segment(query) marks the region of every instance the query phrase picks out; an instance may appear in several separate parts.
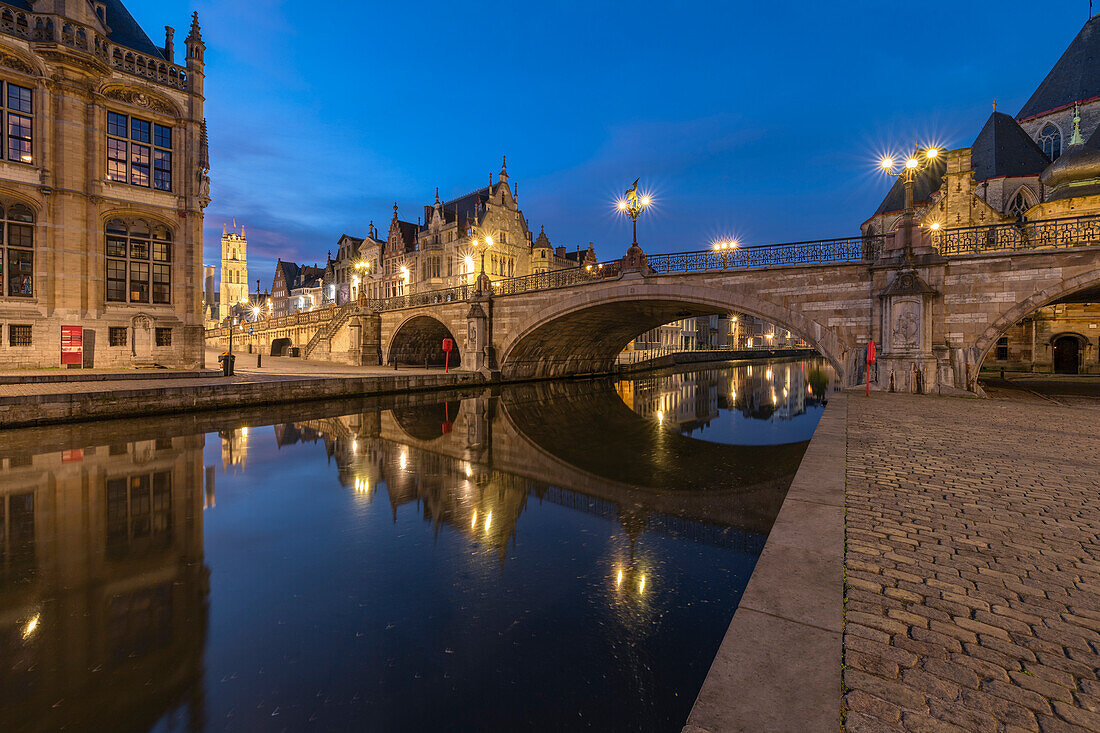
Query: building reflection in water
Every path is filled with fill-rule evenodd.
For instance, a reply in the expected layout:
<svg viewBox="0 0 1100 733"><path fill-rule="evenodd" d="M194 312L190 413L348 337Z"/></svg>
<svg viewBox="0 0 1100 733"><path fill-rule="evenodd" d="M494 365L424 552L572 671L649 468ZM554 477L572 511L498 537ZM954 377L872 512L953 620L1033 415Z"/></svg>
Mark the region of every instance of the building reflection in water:
<svg viewBox="0 0 1100 733"><path fill-rule="evenodd" d="M832 380L832 369L823 359L751 365L730 365L621 380L616 383L616 390L626 405L642 416L655 419L665 428L686 434L693 434L706 428L725 410L737 411L748 420L787 421L805 414L808 407L824 405Z"/></svg>
<svg viewBox="0 0 1100 733"><path fill-rule="evenodd" d="M213 487L204 492L203 435L171 437L43 452L13 433L0 451L0 729L145 730L168 714L182 726L197 729L203 725L202 661L206 630L207 571L203 562L202 506L213 499Z"/></svg>

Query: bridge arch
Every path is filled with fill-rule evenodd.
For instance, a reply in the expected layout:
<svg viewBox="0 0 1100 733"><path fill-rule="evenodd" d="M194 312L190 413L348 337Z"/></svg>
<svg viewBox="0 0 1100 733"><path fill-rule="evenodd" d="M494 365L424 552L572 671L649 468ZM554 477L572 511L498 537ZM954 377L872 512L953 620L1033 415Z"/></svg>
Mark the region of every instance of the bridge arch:
<svg viewBox="0 0 1100 733"><path fill-rule="evenodd" d="M617 355L632 339L650 329L683 318L736 312L749 314L792 331L816 348L832 364L843 384L847 373L849 356L855 344L847 341L833 328L825 326L802 313L761 298L749 291L749 287L724 288L701 282L659 282L621 279L615 284L585 288L554 301L518 322L500 351L500 368L506 378L535 378L606 372L610 370Z"/></svg>
<svg viewBox="0 0 1100 733"><path fill-rule="evenodd" d="M405 318L395 329L389 343L386 358L386 364L402 364L441 367L445 365L445 355L441 347L444 339L450 338L454 343L449 362L450 368L457 368L461 363L460 344L452 330L440 319L424 313L416 313Z"/></svg>
<svg viewBox="0 0 1100 733"><path fill-rule="evenodd" d="M1046 288L1015 304L984 330L978 338L973 347L974 363L980 368L1000 337L1006 333L1015 323L1038 309L1055 303L1060 300L1093 288L1100 288L1100 268L1079 275Z"/></svg>

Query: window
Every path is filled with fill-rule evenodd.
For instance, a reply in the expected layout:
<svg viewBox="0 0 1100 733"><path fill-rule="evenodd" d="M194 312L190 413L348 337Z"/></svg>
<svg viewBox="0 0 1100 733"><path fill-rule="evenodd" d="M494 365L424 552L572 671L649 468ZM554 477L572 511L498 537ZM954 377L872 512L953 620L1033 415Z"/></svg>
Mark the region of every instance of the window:
<svg viewBox="0 0 1100 733"><path fill-rule="evenodd" d="M33 297L33 270L34 216L30 208L22 204L16 204L9 207L0 206L0 280L3 284L0 294L16 297Z"/></svg>
<svg viewBox="0 0 1100 733"><path fill-rule="evenodd" d="M106 226L106 300L115 302L166 304L171 303L171 260L172 251L171 232L164 226L157 224L151 226L143 220L130 221L112 220Z"/></svg>
<svg viewBox="0 0 1100 733"><path fill-rule="evenodd" d="M1020 189L1013 198L1008 209L1008 213L1015 218L1019 220L1024 219L1025 213L1031 206L1029 198L1025 193L1025 189Z"/></svg>
<svg viewBox="0 0 1100 733"><path fill-rule="evenodd" d="M6 158L11 161L29 164L33 162L32 151L32 136L33 121L32 90L9 83L4 83L0 93L0 102L4 109L4 122L7 138L5 153Z"/></svg>
<svg viewBox="0 0 1100 733"><path fill-rule="evenodd" d="M143 550L167 547L171 541L171 472L157 472L150 474L141 474L107 480L107 549L109 558L116 559L132 553L139 554Z"/></svg>
<svg viewBox="0 0 1100 733"><path fill-rule="evenodd" d="M109 327L109 345L113 347L121 347L127 345L128 335L128 327Z"/></svg>
<svg viewBox="0 0 1100 733"><path fill-rule="evenodd" d="M32 327L29 325L17 325L13 324L9 326L9 345L13 347L28 347L32 345Z"/></svg>
<svg viewBox="0 0 1100 733"><path fill-rule="evenodd" d="M1040 131L1037 142L1049 159L1054 160L1060 156L1061 152L1061 135L1059 130L1053 123L1047 123Z"/></svg>
<svg viewBox="0 0 1100 733"><path fill-rule="evenodd" d="M156 345L162 347L167 346L171 346L172 342L172 328L155 328L155 335Z"/></svg>
<svg viewBox="0 0 1100 733"><path fill-rule="evenodd" d="M108 111L107 116L107 175L110 180L171 192L172 150L172 128L164 126L142 119Z"/></svg>
<svg viewBox="0 0 1100 733"><path fill-rule="evenodd" d="M1008 358L1008 337L1000 337L996 344L996 352L995 359L998 361L1006 361Z"/></svg>

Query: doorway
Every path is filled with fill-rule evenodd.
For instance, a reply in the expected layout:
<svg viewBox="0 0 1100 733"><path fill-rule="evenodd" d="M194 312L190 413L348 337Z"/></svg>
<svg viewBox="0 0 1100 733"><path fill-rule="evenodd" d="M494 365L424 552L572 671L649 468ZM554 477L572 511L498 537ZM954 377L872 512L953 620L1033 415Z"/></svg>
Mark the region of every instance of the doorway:
<svg viewBox="0 0 1100 733"><path fill-rule="evenodd" d="M1077 374L1079 369L1079 340L1073 336L1060 336L1053 341L1053 360L1054 374Z"/></svg>

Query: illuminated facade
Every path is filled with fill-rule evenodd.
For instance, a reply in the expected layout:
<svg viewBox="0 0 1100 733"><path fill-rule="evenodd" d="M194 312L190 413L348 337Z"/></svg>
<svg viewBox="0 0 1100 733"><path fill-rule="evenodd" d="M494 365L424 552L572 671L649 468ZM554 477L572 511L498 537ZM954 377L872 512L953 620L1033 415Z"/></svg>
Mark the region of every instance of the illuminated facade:
<svg viewBox="0 0 1100 733"><path fill-rule="evenodd" d="M994 110L970 147L948 151L916 177L913 201L921 227L949 229L1100 215L1100 68L1095 61L1100 55L1100 14L1088 21L1015 117ZM1094 291L1037 310L1013 325L985 359L985 368L1068 373L1100 373L1100 293ZM861 226L866 236L896 231L904 211L904 189L899 178L872 217Z"/></svg>
<svg viewBox="0 0 1100 733"><path fill-rule="evenodd" d="M163 45L154 45L119 1L93 2L37 1L0 3L0 83L3 87L4 140L0 145L0 208L5 230L0 247L0 367L59 367L63 326L68 343L77 335L83 353L74 350L76 362L97 367L160 365L176 367L200 367L203 357L201 250L204 207L209 203L209 167L203 111L204 45L196 15L185 42L185 66L175 63L174 30L167 27Z"/></svg>

